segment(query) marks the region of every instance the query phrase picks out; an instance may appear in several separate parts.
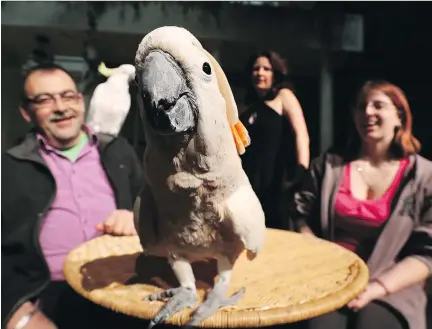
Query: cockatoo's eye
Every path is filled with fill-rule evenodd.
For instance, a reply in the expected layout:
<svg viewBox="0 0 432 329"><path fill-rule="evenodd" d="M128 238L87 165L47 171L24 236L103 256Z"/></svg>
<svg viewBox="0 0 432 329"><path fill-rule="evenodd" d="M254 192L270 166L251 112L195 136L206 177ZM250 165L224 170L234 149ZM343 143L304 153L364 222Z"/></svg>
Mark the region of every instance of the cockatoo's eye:
<svg viewBox="0 0 432 329"><path fill-rule="evenodd" d="M211 67L209 63L208 62L204 62L202 68L203 72L207 74L207 75L211 75Z"/></svg>

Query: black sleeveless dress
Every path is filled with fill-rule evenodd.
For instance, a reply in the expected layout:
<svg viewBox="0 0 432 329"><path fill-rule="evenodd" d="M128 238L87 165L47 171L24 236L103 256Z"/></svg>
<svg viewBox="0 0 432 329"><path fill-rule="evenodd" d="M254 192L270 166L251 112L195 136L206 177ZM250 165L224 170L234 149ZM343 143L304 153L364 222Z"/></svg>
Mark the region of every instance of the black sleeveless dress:
<svg viewBox="0 0 432 329"><path fill-rule="evenodd" d="M284 175L285 171L295 165L296 159L293 149L293 143L294 137L289 121L283 116L278 114L263 101L259 101L250 106L240 117L240 119L247 129L251 138L251 145L246 149L246 153L242 157L242 164L251 184L261 203L266 217L266 223L267 227L278 228L282 228L282 222L280 216L280 202ZM252 116L256 117L252 124L248 121Z"/></svg>

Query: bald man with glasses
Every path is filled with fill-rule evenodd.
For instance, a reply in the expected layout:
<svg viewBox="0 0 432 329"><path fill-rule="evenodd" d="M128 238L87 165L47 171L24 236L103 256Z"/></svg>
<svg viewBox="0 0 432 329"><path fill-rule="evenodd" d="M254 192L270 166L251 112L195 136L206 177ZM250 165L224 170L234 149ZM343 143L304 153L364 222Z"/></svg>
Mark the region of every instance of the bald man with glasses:
<svg viewBox="0 0 432 329"><path fill-rule="evenodd" d="M60 66L47 64L35 67L26 74L20 110L22 118L33 125L33 129L25 136L22 142L8 150L2 156L2 271L2 327L7 329L62 328L72 327L81 328L93 326L83 314L74 314L79 308L68 304L78 301L79 296L69 297L74 295L63 276L63 264L68 253L80 244L103 234L122 235L136 235L133 220L132 207L141 183L141 166L132 148L124 138L95 133L85 125L85 106L83 98L70 74Z"/></svg>

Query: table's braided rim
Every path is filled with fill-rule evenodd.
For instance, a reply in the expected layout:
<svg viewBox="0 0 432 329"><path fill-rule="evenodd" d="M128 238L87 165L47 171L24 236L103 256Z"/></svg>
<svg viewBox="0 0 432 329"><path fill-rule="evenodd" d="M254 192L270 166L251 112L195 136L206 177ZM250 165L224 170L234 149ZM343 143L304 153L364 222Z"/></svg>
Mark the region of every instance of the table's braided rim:
<svg viewBox="0 0 432 329"><path fill-rule="evenodd" d="M267 229L266 242L262 252L254 262L260 260L265 263L266 254L270 255L271 249L277 250L284 246L275 246L271 247L273 242L279 238L279 242L293 240L303 243L297 252L308 254L304 252L309 248L317 258L322 258L321 254L327 251L335 254L349 264L348 275L338 282L340 289L323 295L317 299L289 306L273 307L263 307L251 309L222 309L201 323L199 327L214 328L256 327L296 322L311 318L338 309L363 291L368 282L369 275L367 266L359 257L341 247L323 240L308 237L304 237L292 232ZM66 279L73 289L86 298L98 304L116 311L132 316L145 319L151 319L164 303L160 302L147 302L139 300L138 304L119 290L128 288L124 285L118 284L117 287L112 287L90 291L83 288L80 270L81 266L93 260L115 255L117 256L142 252L138 237L121 237L103 236L83 244L71 252L66 259L64 270ZM173 316L167 323L177 325L183 325L189 320L192 310L186 310ZM319 270L323 271L325 266L335 266L329 261L322 265ZM297 277L295 283L306 286L305 281ZM150 286L150 292L160 289L155 286ZM235 268L233 274L242 270L241 268ZM295 272L289 272L290 276L296 276ZM265 272L265 266L258 266ZM94 252L98 255L88 255ZM278 298L282 295L274 295ZM291 269L296 266L290 265ZM96 252L99 247L99 254Z"/></svg>

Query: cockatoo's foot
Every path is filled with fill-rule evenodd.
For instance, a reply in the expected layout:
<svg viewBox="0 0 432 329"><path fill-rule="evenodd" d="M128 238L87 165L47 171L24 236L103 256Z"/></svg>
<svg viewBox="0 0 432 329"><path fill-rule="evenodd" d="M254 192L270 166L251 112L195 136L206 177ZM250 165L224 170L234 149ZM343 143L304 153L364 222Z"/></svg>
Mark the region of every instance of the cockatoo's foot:
<svg viewBox="0 0 432 329"><path fill-rule="evenodd" d="M196 306L197 302L197 295L195 290L191 288L187 287L178 287L169 289L160 293L157 293L144 297L145 300L162 300L166 298L170 298L166 303L158 312L150 322L147 329L150 329L156 325L164 322L173 315L178 312L186 308L192 308Z"/></svg>
<svg viewBox="0 0 432 329"><path fill-rule="evenodd" d="M196 310L193 314L192 319L188 322L187 327L196 326L201 322L210 316L214 313L221 307L235 305L243 296L246 289L242 288L229 297L224 296L227 289L219 289L218 285L215 285L214 289L209 292L205 300Z"/></svg>

